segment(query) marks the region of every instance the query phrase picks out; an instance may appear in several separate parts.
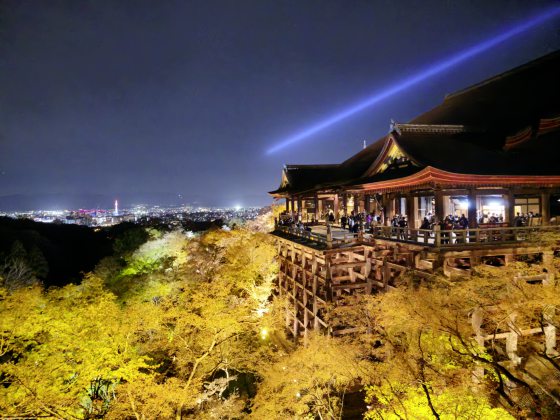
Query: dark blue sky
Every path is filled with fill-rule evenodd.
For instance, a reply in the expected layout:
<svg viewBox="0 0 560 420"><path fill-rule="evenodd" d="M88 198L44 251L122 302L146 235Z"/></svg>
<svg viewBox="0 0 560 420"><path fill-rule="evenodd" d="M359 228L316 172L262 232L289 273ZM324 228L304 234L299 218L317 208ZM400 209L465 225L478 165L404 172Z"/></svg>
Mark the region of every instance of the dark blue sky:
<svg viewBox="0 0 560 420"><path fill-rule="evenodd" d="M110 207L115 196L125 205L133 201L168 200L181 193L183 202L217 205L258 205L271 202L265 192L277 188L283 163L338 163L360 150L363 140L371 142L388 132L390 118L403 122L439 103L444 95L560 48L560 19L551 21L311 137L271 155L265 155L268 148L324 118L445 57L511 27L531 15L559 3L551 0L394 1L389 0L291 1L19 1L0 2L0 196L14 196L0 200L0 206L35 196L37 205L57 206L57 199L65 205Z"/></svg>

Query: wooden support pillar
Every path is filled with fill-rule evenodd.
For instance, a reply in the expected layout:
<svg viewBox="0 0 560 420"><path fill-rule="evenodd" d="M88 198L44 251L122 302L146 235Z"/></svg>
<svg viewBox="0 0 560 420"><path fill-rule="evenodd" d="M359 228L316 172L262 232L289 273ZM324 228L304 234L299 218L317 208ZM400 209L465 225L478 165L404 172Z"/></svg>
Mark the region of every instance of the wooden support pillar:
<svg viewBox="0 0 560 420"><path fill-rule="evenodd" d="M365 203L365 195L363 194L359 194L358 196L357 194L358 202L358 212L362 212L366 210Z"/></svg>
<svg viewBox="0 0 560 420"><path fill-rule="evenodd" d="M390 226L391 221L392 217L396 214L395 207L395 199L393 194L390 193L386 195L386 201L385 210L386 208L385 217L385 225Z"/></svg>
<svg viewBox="0 0 560 420"><path fill-rule="evenodd" d="M321 218L324 212L324 200L319 198L318 201L318 213L319 217L318 221Z"/></svg>
<svg viewBox="0 0 560 420"><path fill-rule="evenodd" d="M358 194L354 194L352 195L353 199L353 208L354 214L357 214L360 210L360 206L359 208L360 202L359 196Z"/></svg>
<svg viewBox="0 0 560 420"><path fill-rule="evenodd" d="M443 191L439 188L434 190L435 204L435 213L436 223L444 220L445 216L444 199Z"/></svg>
<svg viewBox="0 0 560 420"><path fill-rule="evenodd" d="M295 198L293 195L291 198L291 212L294 213L295 213Z"/></svg>
<svg viewBox="0 0 560 420"><path fill-rule="evenodd" d="M383 260L383 282L384 290L387 291L389 290L389 283L391 279L391 270L388 264L387 265L387 260L385 257Z"/></svg>
<svg viewBox="0 0 560 420"><path fill-rule="evenodd" d="M381 204L380 214L381 218L380 223L385 226L388 215L388 196L386 193L382 193L380 197L380 206Z"/></svg>
<svg viewBox="0 0 560 420"><path fill-rule="evenodd" d="M411 195L407 195L406 198L406 207L407 207L406 211L408 223L409 228L415 229L416 227L416 207L415 202L418 198Z"/></svg>
<svg viewBox="0 0 560 420"><path fill-rule="evenodd" d="M368 296L372 293L373 287L372 278L371 280L372 260L371 251L366 248L364 252L364 255L366 263L364 267L364 269L363 273L366 283L367 283L365 292Z"/></svg>
<svg viewBox="0 0 560 420"><path fill-rule="evenodd" d="M334 196L334 204L333 202L334 210L333 208L335 220L337 223L340 217L339 212L339 197L337 192Z"/></svg>
<svg viewBox="0 0 560 420"><path fill-rule="evenodd" d="M514 195L512 190L509 190L505 197L506 205L507 206L506 211L506 220L505 220L510 226L514 226L515 212L515 200Z"/></svg>
<svg viewBox="0 0 560 420"><path fill-rule="evenodd" d="M403 213L405 209L402 209L401 206L401 196L400 194L396 194L394 197L393 202L394 200L394 214L399 214L399 215L403 214Z"/></svg>
<svg viewBox="0 0 560 420"><path fill-rule="evenodd" d="M548 356L558 356L558 352L556 350L556 328L554 324L553 325L553 320L556 310L553 305L548 305L543 312L543 319L547 323L543 328L544 333L545 337L545 351Z"/></svg>
<svg viewBox="0 0 560 420"><path fill-rule="evenodd" d="M543 266L547 269L548 272L553 274L555 273L554 258L554 251L552 250L544 250L542 254L542 262Z"/></svg>
<svg viewBox="0 0 560 420"><path fill-rule="evenodd" d="M343 207L342 211L343 215L348 216L347 196L347 195L348 194L344 193L342 195L342 207Z"/></svg>
<svg viewBox="0 0 560 420"><path fill-rule="evenodd" d="M318 195L316 194L314 194L314 220L317 221L319 220L320 213L319 212L319 202Z"/></svg>
<svg viewBox="0 0 560 420"><path fill-rule="evenodd" d="M546 226L549 225L550 219L550 193L548 192L543 192L541 195L541 208L542 224Z"/></svg>
<svg viewBox="0 0 560 420"><path fill-rule="evenodd" d="M295 343L298 338L299 323L298 320L298 290L296 281L297 275L297 266L295 263L295 258L293 258L294 263L292 267L292 285L293 307L292 305L293 313L293 327L292 331L294 340Z"/></svg>
<svg viewBox="0 0 560 420"><path fill-rule="evenodd" d="M312 267L313 282L312 286L313 304L313 328L315 331L319 329L318 312L318 302L317 298L318 286L318 265L315 252L314 251L312 258L312 264L311 269Z"/></svg>
<svg viewBox="0 0 560 420"><path fill-rule="evenodd" d="M303 215L303 201L301 196L298 196L297 199L297 214L298 212L301 218Z"/></svg>
<svg viewBox="0 0 560 420"><path fill-rule="evenodd" d="M515 325L516 314L511 314L509 317L508 325L510 328L510 332L506 338L506 352L509 358L513 363L515 365L519 365L521 362L521 358L517 355L518 343L518 336Z"/></svg>
<svg viewBox="0 0 560 420"><path fill-rule="evenodd" d="M477 194L475 188L471 188L468 192L468 216L467 214L469 224L469 228L474 229L478 227L477 212Z"/></svg>
<svg viewBox="0 0 560 420"><path fill-rule="evenodd" d="M559 354L556 350L556 328L553 324L548 324L543 328L545 337L545 351L548 356L556 356Z"/></svg>
<svg viewBox="0 0 560 420"><path fill-rule="evenodd" d="M484 348L484 340L482 331L481 327L483 322L483 312L480 308L476 308L473 312L471 316L471 324L475 334L475 340L478 345L481 349ZM473 376L474 382L478 382L482 381L484 374L484 369L480 367L474 369Z"/></svg>
<svg viewBox="0 0 560 420"><path fill-rule="evenodd" d="M308 308L307 309L308 302L307 283L306 260L305 252L302 252L302 259L301 263L302 271L302 278L301 282L303 287L303 294L302 298L303 310L303 328L304 342L304 346L307 346L308 342L309 317Z"/></svg>

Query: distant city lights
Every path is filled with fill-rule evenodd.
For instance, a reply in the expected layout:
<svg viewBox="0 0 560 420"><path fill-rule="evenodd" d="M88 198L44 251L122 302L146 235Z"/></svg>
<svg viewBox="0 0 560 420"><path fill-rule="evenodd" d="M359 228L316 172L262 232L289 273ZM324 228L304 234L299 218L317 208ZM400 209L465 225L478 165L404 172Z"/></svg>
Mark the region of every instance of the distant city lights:
<svg viewBox="0 0 560 420"><path fill-rule="evenodd" d="M18 219L28 219L45 223L74 224L95 227L111 226L123 222L146 222L152 220L156 220L173 225L179 224L183 221L204 222L212 222L220 220L226 223L233 220L253 220L263 211L263 207L243 207L238 204L231 208L213 207L173 206L175 207L137 205L127 208L119 209L117 200L113 209L89 209L67 210L37 210L6 212L0 212L0 216L5 216Z"/></svg>

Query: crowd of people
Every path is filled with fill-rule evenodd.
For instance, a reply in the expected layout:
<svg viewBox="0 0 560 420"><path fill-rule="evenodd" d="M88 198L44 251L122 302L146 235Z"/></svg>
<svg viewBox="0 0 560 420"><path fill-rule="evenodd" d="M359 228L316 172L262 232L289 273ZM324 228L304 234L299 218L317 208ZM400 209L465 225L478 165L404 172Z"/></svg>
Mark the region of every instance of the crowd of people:
<svg viewBox="0 0 560 420"><path fill-rule="evenodd" d="M359 212L351 211L350 215L342 215L340 219L340 226L344 229L348 229L348 231L352 233L356 233L359 231L368 231L372 230L374 226L376 226L380 224L382 220L382 216L375 213ZM329 220L335 223L336 221L334 215L332 212L329 215Z"/></svg>
<svg viewBox="0 0 560 420"><path fill-rule="evenodd" d="M479 224L495 224L504 223L504 217L502 214L494 213L491 214L487 213L483 213L479 218L478 220Z"/></svg>
<svg viewBox="0 0 560 420"><path fill-rule="evenodd" d="M534 213L530 211L527 213L517 213L513 221L513 226L517 227L530 226L540 223L541 217L542 216L538 213ZM538 219L538 223L534 223L537 221Z"/></svg>
<svg viewBox="0 0 560 420"><path fill-rule="evenodd" d="M352 211L348 214L343 213L338 220L332 210L330 210L321 216L321 220L327 221L332 225L339 225L342 229L346 229L351 233L357 233L360 231L374 233L375 229L385 225L383 213L369 212L361 211L363 212ZM423 219L419 227L420 230L434 230L434 226L439 226L440 230L444 231L455 230L465 230L471 228L468 217L465 214L455 215L450 214L438 222L434 214L428 213ZM312 225L317 224L313 218L311 222L303 222L301 214L283 212L277 223L282 226L287 226L304 231L310 231ZM540 215L529 212L526 214L518 213L514 219L512 224L516 227L531 226L539 221ZM484 213L475 221L479 224L483 225L504 223L504 216L501 214L492 214ZM395 214L386 225L396 228L405 228L409 227L407 216L403 214Z"/></svg>
<svg viewBox="0 0 560 420"><path fill-rule="evenodd" d="M464 214L449 214L439 221L433 213L427 213L423 219L418 230L408 230L409 222L407 216L403 214L396 214L390 219L385 219L383 212L352 211L348 213L342 213L338 219L332 210L328 211L321 215L320 220L326 222L332 226L339 226L352 234L366 233L387 235L387 228L390 227L390 236L405 240L427 240L438 237L434 231L440 231L439 237L442 244L457 243L470 240L470 229L478 227L495 227L504 224L504 215L496 213L483 213L470 223L469 218ZM303 233L311 231L313 225L319 224L314 218L309 222L304 223L301 214L284 212L278 220L278 224ZM540 224L541 216L532 212L524 214L518 212L510 224L516 227L532 226Z"/></svg>
<svg viewBox="0 0 560 420"><path fill-rule="evenodd" d="M286 226L296 230L303 231L311 231L310 225L303 222L299 213L288 213L284 211L281 214L281 216L277 222L279 226Z"/></svg>
<svg viewBox="0 0 560 420"><path fill-rule="evenodd" d="M352 233L356 233L361 230L368 232L372 232L377 227L384 225L383 214L372 212L359 212L351 211L348 215L343 213L338 221L332 211L331 211L322 216L323 220L327 221L332 225L339 224L341 228L346 229ZM461 216L455 215L448 215L437 224L435 216L429 212L424 218L419 228L425 230L433 230L434 226L439 225L442 230L465 229L469 228L469 220L463 213ZM296 226L303 229L307 226L315 224L315 219L308 223L304 223L301 219L301 215L297 213L291 213L283 212L279 221L279 225L286 226ZM403 214L395 214L390 220L389 226L396 228L406 228L409 226L407 216ZM490 219L492 224L494 220Z"/></svg>

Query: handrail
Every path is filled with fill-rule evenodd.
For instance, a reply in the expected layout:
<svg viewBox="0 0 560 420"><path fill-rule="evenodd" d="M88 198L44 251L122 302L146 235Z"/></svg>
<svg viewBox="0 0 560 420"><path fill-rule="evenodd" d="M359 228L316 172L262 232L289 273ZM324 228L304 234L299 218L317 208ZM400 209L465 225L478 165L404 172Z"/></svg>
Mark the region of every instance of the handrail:
<svg viewBox="0 0 560 420"><path fill-rule="evenodd" d="M529 240L536 234L546 232L553 232L560 233L560 225L512 227L496 227L465 229L441 230L436 226L434 230L416 229L405 227L375 226L372 233L365 233L361 239L362 234L346 233L341 237L332 237L329 244L326 235L296 228L295 226L284 226L278 225L276 230L311 241L328 245L329 247L362 242L367 242L377 239L381 239L416 244L421 244L432 247L459 247L476 245L520 242Z"/></svg>

